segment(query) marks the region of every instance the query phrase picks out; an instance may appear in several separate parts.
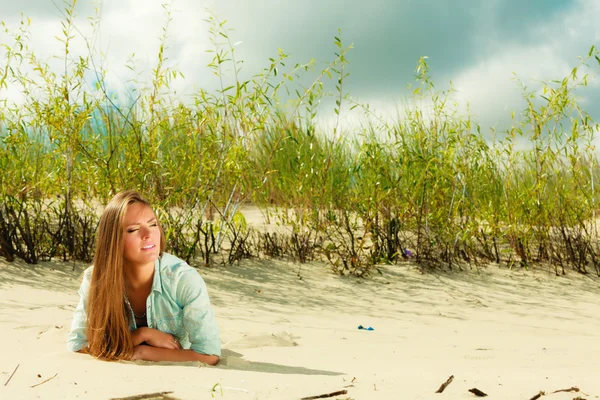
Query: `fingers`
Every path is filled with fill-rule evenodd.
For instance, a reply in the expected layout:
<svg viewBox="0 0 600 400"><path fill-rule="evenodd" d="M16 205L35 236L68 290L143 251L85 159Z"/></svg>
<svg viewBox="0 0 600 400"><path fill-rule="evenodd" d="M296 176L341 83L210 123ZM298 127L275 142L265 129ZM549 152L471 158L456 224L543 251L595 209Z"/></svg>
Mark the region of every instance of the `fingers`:
<svg viewBox="0 0 600 400"><path fill-rule="evenodd" d="M172 334L153 329L149 332L151 333L150 340L146 340L147 343L152 346L157 347L168 349L183 349L180 343L174 335Z"/></svg>
<svg viewBox="0 0 600 400"><path fill-rule="evenodd" d="M170 349L182 349L182 347L179 342L175 339L171 339L173 340L168 340L161 342L154 343L153 346L161 348Z"/></svg>
<svg viewBox="0 0 600 400"><path fill-rule="evenodd" d="M182 347L179 341L173 335L169 334L168 336L168 340L165 347L171 349L182 349Z"/></svg>

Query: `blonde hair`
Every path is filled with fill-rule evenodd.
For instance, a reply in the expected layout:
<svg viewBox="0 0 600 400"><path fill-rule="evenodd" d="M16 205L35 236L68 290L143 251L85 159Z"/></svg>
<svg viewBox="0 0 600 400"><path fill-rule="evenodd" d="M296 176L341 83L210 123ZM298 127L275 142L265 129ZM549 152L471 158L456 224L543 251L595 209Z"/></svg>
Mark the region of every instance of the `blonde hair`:
<svg viewBox="0 0 600 400"><path fill-rule="evenodd" d="M124 300L126 294L123 255L123 241L124 219L128 208L131 204L138 203L144 204L151 208L151 204L137 192L132 190L127 190L119 193L112 198L105 208L101 216L97 233L96 245L93 263L93 267L88 298L86 327L87 331L88 345L87 352L98 358L109 360L117 360L130 359L133 354L133 345L129 328L130 316ZM161 256L165 248L165 238L161 228L160 249Z"/></svg>

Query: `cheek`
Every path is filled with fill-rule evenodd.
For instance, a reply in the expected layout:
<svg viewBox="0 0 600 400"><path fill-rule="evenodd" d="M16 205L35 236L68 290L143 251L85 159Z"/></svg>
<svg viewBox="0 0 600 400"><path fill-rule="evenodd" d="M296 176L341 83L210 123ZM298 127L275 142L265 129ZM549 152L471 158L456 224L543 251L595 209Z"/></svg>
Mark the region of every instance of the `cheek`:
<svg viewBox="0 0 600 400"><path fill-rule="evenodd" d="M149 235L151 239L151 241L156 243L157 245L159 241L161 236L160 228L155 227L150 230Z"/></svg>
<svg viewBox="0 0 600 400"><path fill-rule="evenodd" d="M135 248L136 246L132 237L128 235L126 235L123 240L123 250L125 254L131 253Z"/></svg>

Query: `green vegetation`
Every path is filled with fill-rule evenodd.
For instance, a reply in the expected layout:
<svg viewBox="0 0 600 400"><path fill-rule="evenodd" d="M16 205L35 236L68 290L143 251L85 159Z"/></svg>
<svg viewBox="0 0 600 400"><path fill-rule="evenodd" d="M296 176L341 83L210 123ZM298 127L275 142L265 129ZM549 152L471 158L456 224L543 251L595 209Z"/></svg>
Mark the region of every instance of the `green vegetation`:
<svg viewBox="0 0 600 400"><path fill-rule="evenodd" d="M16 88L25 97L19 106L0 99L0 254L10 260L17 257L31 263L58 257L91 261L99 207L119 190L136 187L156 205L172 252L190 262L213 263L217 257L230 263L249 256L289 257L302 263L314 259L327 260L336 273L359 276L373 272L378 264L411 259L426 266L476 266L492 262L512 266L550 265L558 275L569 269L600 274L600 247L596 214L598 210L598 153L594 146L599 127L579 105L576 90L588 84L588 64L600 62L594 46L565 79L543 82L533 90L522 87L527 109L513 117L513 128L490 136L469 117L460 114L452 98L452 90L438 91L430 78L426 58L419 60L416 71L417 83L406 111L393 122L385 121L346 94L344 87L349 67L341 34L334 38L335 58L319 72L314 61L301 65L288 66L288 55L281 51L267 62L267 67L248 80L242 80L235 51L225 24L212 15L207 20L214 49L210 67L220 81L220 89L212 93L202 90L185 104L170 88L174 79L185 79L179 71L166 66L165 51L168 39L169 9L150 85L133 84L131 100L117 99L106 85L106 74L89 44L87 54L72 54L70 46L77 34L73 3L65 7L62 37L64 70L58 75L29 48L29 21L25 18L16 30L6 28L1 41L5 57L0 63L0 89ZM286 228L277 233L251 231L240 213L240 207L248 202L263 208L266 217ZM337 120L331 132L320 131L315 121L326 98L332 99ZM364 109L363 124L348 132L339 128L339 116L345 107ZM299 82L315 74L313 81L303 87ZM98 18L90 20L96 29Z"/></svg>

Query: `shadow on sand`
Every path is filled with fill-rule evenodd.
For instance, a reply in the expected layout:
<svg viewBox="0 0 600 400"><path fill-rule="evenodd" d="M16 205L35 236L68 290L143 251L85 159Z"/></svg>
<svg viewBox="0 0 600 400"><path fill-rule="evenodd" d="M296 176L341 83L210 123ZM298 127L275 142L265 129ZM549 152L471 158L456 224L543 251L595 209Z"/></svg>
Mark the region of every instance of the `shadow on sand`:
<svg viewBox="0 0 600 400"><path fill-rule="evenodd" d="M281 374L314 375L336 376L345 375L344 373L332 371L321 370L295 366L283 365L271 363L251 361L243 359L243 355L234 351L227 349L223 349L221 361L217 367L218 368L236 370Z"/></svg>
<svg viewBox="0 0 600 400"><path fill-rule="evenodd" d="M197 367L202 367L222 369L277 374L317 375L332 376L337 376L346 375L345 373L332 371L313 369L302 367L270 363L245 360L243 354L234 351L229 349L223 349L220 362L217 366L213 367L208 366L200 362L171 362L163 361L159 362L141 361L121 361L122 363L131 364L135 364L143 366L160 366Z"/></svg>

